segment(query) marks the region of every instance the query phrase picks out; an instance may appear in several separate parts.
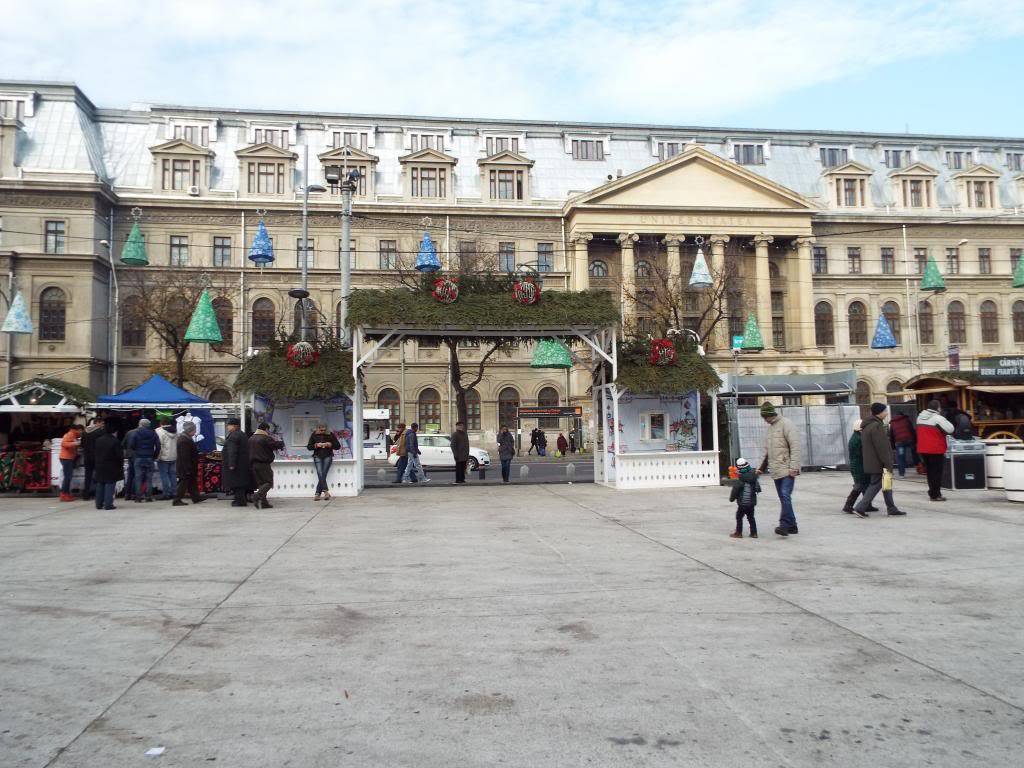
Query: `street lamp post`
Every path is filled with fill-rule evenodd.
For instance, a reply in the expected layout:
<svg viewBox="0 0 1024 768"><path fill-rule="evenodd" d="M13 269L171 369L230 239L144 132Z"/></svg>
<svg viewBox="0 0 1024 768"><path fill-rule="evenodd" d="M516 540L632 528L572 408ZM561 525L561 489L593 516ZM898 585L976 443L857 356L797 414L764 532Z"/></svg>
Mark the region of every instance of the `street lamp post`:
<svg viewBox="0 0 1024 768"><path fill-rule="evenodd" d="M351 335L347 322L348 303L351 287L351 250L350 241L352 196L356 189L356 184L361 174L357 169L348 170L340 166L329 166L325 171L326 180L332 185L340 184L342 199L341 226L341 295L339 313L339 322L342 345L346 347L351 346Z"/></svg>
<svg viewBox="0 0 1024 768"><path fill-rule="evenodd" d="M290 291L289 295L301 301L301 341L307 341L309 324L308 319L308 259L309 255L308 240L308 204L310 192L325 192L327 187L309 184L309 157L308 144L304 149L304 168L302 218L301 279L301 291Z"/></svg>

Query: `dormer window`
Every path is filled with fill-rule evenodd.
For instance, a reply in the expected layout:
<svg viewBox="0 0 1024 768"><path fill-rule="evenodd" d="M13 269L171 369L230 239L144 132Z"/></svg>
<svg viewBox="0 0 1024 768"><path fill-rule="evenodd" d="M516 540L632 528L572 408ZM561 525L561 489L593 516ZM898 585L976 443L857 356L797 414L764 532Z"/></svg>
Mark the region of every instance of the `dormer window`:
<svg viewBox="0 0 1024 768"><path fill-rule="evenodd" d="M744 165L763 165L765 160L764 144L742 143L733 144L733 156L736 163Z"/></svg>
<svg viewBox="0 0 1024 768"><path fill-rule="evenodd" d="M183 193L195 196L205 194L208 190L209 171L214 153L208 149L179 138L150 148L154 163L153 184L153 191L157 193Z"/></svg>
<svg viewBox="0 0 1024 768"><path fill-rule="evenodd" d="M820 157L823 166L827 168L835 168L848 163L848 148L840 148L822 147L820 150Z"/></svg>
<svg viewBox="0 0 1024 768"><path fill-rule="evenodd" d="M903 149L884 149L884 163L888 168L897 169L904 167L910 164L910 158L911 154L909 150Z"/></svg>
<svg viewBox="0 0 1024 768"><path fill-rule="evenodd" d="M409 148L411 152L415 152L426 149L432 149L441 152L445 152L445 141L444 134L439 132L409 132Z"/></svg>
<svg viewBox="0 0 1024 768"><path fill-rule="evenodd" d="M457 159L438 150L427 148L410 154L398 159L405 169L405 178L404 189L408 197L432 201L454 201L454 188L452 176Z"/></svg>
<svg viewBox="0 0 1024 768"><path fill-rule="evenodd" d="M529 184L529 170L533 165L533 161L513 151L505 150L477 161L481 171L485 200L496 202L523 202L530 199Z"/></svg>
<svg viewBox="0 0 1024 768"><path fill-rule="evenodd" d="M332 146L337 149L343 147L350 147L366 151L368 146L368 133L360 131L332 131Z"/></svg>
<svg viewBox="0 0 1024 768"><path fill-rule="evenodd" d="M264 142L235 152L239 160L239 169L240 191L247 196L291 196L294 192L292 178L297 155L268 142Z"/></svg>
<svg viewBox="0 0 1024 768"><path fill-rule="evenodd" d="M204 147L208 147L210 142L210 131L209 126L185 125L175 125L173 128L173 138L178 139L183 139L189 143Z"/></svg>
<svg viewBox="0 0 1024 768"><path fill-rule="evenodd" d="M973 151L967 150L956 150L954 151L946 151L945 155L946 159L946 165L952 170L970 169L974 164L973 157Z"/></svg>
<svg viewBox="0 0 1024 768"><path fill-rule="evenodd" d="M345 145L320 154L318 157L325 172L328 167L335 166L342 168L342 173L333 176L337 178L344 178L349 170L359 170L359 177L356 181L356 189L353 196L362 199L373 199L375 195L375 169L379 158L353 146ZM328 187L331 195L340 195L341 185L336 183L332 184L328 180Z"/></svg>
<svg viewBox="0 0 1024 768"><path fill-rule="evenodd" d="M604 146L602 140L573 139L571 143L572 149L572 158L578 160L604 160Z"/></svg>
<svg viewBox="0 0 1024 768"><path fill-rule="evenodd" d="M505 136L487 136L485 139L485 150L488 157L501 152L507 152L520 153L520 136Z"/></svg>
<svg viewBox="0 0 1024 768"><path fill-rule="evenodd" d="M938 175L938 171L922 163L914 163L904 168L892 170L889 175L891 181L891 195L898 207L909 209L930 209L934 207L936 202L935 191L935 179Z"/></svg>
<svg viewBox="0 0 1024 768"><path fill-rule="evenodd" d="M868 181L872 172L871 168L856 162L848 162L823 173L832 189L831 197L836 207L847 208L864 208L869 205L868 188Z"/></svg>
<svg viewBox="0 0 1024 768"><path fill-rule="evenodd" d="M838 178L836 182L837 196L837 204L846 207L864 207L866 198L864 178Z"/></svg>
<svg viewBox="0 0 1024 768"><path fill-rule="evenodd" d="M977 209L991 209L997 207L996 181L1000 178L999 172L985 165L978 165L951 176L958 188L958 196L961 202L965 207Z"/></svg>
<svg viewBox="0 0 1024 768"><path fill-rule="evenodd" d="M1006 166L1012 171L1020 171L1024 170L1024 152L1008 152L1006 155Z"/></svg>
<svg viewBox="0 0 1024 768"><path fill-rule="evenodd" d="M0 118L14 119L20 122L26 117L33 117L36 95L35 91L0 91Z"/></svg>
<svg viewBox="0 0 1024 768"><path fill-rule="evenodd" d="M657 141L657 154L660 162L674 157L682 152L686 145L686 142L666 141Z"/></svg>
<svg viewBox="0 0 1024 768"><path fill-rule="evenodd" d="M247 139L252 145L271 144L286 150L295 143L297 132L297 123L290 123L269 121L267 122L249 122L247 130Z"/></svg>

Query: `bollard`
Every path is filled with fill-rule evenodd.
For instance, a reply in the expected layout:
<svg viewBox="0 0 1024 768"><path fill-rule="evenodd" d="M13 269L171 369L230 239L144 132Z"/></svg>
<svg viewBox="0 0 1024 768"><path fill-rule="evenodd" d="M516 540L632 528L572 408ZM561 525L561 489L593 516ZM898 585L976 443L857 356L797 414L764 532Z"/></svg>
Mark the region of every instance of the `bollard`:
<svg viewBox="0 0 1024 768"><path fill-rule="evenodd" d="M575 464L571 462L565 466L566 473L566 477L567 481L572 482L575 480L575 475L576 471Z"/></svg>
<svg viewBox="0 0 1024 768"><path fill-rule="evenodd" d="M377 480L380 482L385 482L387 477L387 470L384 468L379 468L377 471Z"/></svg>
<svg viewBox="0 0 1024 768"><path fill-rule="evenodd" d="M529 476L529 466L524 464L520 466L519 475L521 480L528 480Z"/></svg>
<svg viewBox="0 0 1024 768"><path fill-rule="evenodd" d="M482 481L486 479L486 468L482 465L478 465L478 479Z"/></svg>

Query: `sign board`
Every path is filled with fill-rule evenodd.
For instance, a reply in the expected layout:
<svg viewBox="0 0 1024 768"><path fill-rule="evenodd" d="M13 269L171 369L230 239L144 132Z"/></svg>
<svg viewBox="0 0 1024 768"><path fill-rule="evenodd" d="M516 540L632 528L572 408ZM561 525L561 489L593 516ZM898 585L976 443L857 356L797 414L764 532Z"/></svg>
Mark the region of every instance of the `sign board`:
<svg viewBox="0 0 1024 768"><path fill-rule="evenodd" d="M525 418L555 418L564 417L577 418L582 417L582 406L520 406L518 409L518 416L520 419Z"/></svg>
<svg viewBox="0 0 1024 768"><path fill-rule="evenodd" d="M391 414L389 409L385 408L363 408L363 421L380 420L390 420Z"/></svg>
<svg viewBox="0 0 1024 768"><path fill-rule="evenodd" d="M948 346L948 369L951 371L960 371L960 351L959 346L955 345Z"/></svg>
<svg viewBox="0 0 1024 768"><path fill-rule="evenodd" d="M982 357L978 359L977 368L980 375L989 378L996 378L1017 380L1024 379L1024 356L1013 357L1004 356L1002 357Z"/></svg>
<svg viewBox="0 0 1024 768"><path fill-rule="evenodd" d="M743 335L733 335L732 338L732 350L737 351L742 349L743 341Z"/></svg>

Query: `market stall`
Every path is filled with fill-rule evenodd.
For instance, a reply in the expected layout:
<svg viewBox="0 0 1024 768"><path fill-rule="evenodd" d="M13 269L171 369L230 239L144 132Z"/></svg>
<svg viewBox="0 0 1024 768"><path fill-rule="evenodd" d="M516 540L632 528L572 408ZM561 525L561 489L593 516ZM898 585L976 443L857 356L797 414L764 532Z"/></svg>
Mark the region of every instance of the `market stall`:
<svg viewBox="0 0 1024 768"><path fill-rule="evenodd" d="M0 491L48 491L60 482L60 466L57 460L60 439L71 423L84 413L85 404L94 399L96 394L85 387L56 379L35 378L13 384L0 391Z"/></svg>

